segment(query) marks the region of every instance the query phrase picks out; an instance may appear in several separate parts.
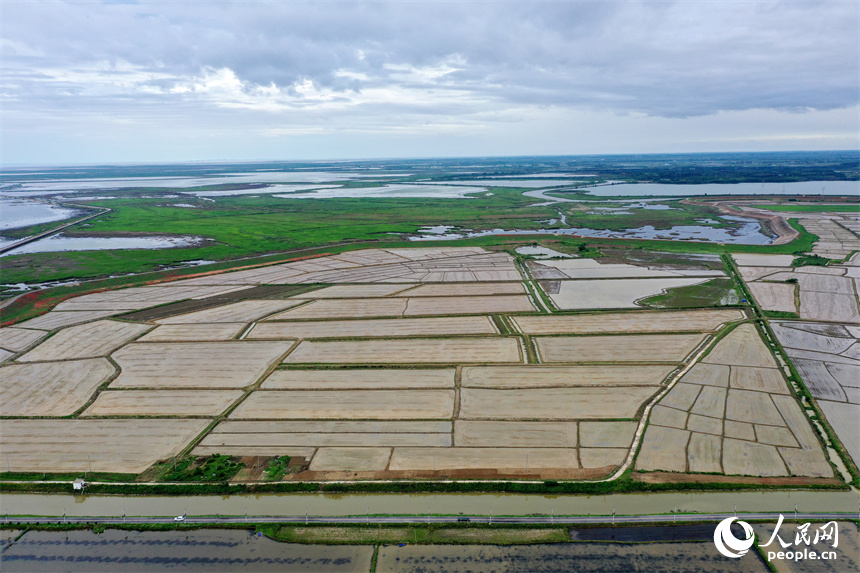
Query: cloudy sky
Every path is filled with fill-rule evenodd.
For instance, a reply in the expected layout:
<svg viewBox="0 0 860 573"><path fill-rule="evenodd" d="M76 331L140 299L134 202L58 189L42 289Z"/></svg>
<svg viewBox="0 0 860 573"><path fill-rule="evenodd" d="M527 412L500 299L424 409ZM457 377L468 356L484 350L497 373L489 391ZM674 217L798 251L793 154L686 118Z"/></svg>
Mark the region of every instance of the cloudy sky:
<svg viewBox="0 0 860 573"><path fill-rule="evenodd" d="M273 1L67 2L2 0L0 39L2 164L277 159L311 159L750 150L855 149L859 147L860 5L856 0L804 2L690 1L683 2L569 1L537 2L313 2Z"/></svg>

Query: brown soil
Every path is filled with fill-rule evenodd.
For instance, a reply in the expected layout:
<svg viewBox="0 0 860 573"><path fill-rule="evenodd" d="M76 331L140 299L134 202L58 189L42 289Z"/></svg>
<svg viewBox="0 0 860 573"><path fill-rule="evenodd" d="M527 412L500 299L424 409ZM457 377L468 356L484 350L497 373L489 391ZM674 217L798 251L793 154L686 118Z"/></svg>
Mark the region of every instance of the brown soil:
<svg viewBox="0 0 860 573"><path fill-rule="evenodd" d="M794 485L798 486L817 485L846 485L841 480L834 478L788 477L755 477L733 476L663 472L635 473L631 475L633 480L645 483L726 483L772 485Z"/></svg>

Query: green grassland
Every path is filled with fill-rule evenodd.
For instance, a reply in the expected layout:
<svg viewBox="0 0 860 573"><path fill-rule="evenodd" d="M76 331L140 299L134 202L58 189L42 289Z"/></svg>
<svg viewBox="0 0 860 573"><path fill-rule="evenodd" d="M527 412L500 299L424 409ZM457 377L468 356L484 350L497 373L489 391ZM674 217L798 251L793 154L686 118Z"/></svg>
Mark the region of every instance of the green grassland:
<svg viewBox="0 0 860 573"><path fill-rule="evenodd" d="M530 229L551 228L545 221L558 218L558 210L564 210L570 226L617 230L648 225L664 229L674 225L695 224L697 219L715 216L709 208L670 202L671 210L651 210L637 209L626 215L594 213L592 206L613 204L590 201L586 204L535 205L536 199L521 195L524 189L494 188L493 194L479 193L468 199L382 198L346 199L284 199L264 195L219 197L214 202L185 196L179 199L157 197L165 190L147 190L128 194L116 199L93 202L96 206L110 207L113 211L72 228L67 234L106 236L135 234L194 235L211 239L200 247L150 250L87 251L27 254L3 257L3 283L10 284L92 278L153 271L192 260L224 261L255 257L268 253L279 253L334 246L355 248L403 242L401 235L415 233L421 226L445 224L470 229ZM714 244L661 241L618 240L619 245L685 252L726 252L726 246ZM805 249L811 243L805 234L787 250L770 247L732 246L731 250L761 252L792 252ZM443 244L493 245L512 241L510 237L487 237ZM193 203L199 208L172 207L171 202ZM719 227L730 227L736 223L720 220ZM613 241L588 239L589 243Z"/></svg>

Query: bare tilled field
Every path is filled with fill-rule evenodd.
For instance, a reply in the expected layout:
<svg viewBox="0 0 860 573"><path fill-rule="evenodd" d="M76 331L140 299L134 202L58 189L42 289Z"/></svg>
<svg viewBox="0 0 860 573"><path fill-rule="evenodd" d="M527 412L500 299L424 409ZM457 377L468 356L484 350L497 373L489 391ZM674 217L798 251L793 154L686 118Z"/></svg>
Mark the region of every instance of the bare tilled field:
<svg viewBox="0 0 860 573"><path fill-rule="evenodd" d="M82 416L217 416L244 394L241 390L210 390L206 391L194 390L125 390L121 391L102 391L93 404L83 412Z"/></svg>
<svg viewBox="0 0 860 573"><path fill-rule="evenodd" d="M245 323L215 323L211 324L169 324L161 325L137 340L141 342L174 342L197 341L219 341L230 340L240 333L245 327Z"/></svg>
<svg viewBox="0 0 860 573"><path fill-rule="evenodd" d="M728 475L831 477L833 472L809 421L795 399L790 395L787 383L753 325L743 324L719 341L701 363L695 365L660 401L653 409L636 462L636 469L680 472L721 473Z"/></svg>
<svg viewBox="0 0 860 573"><path fill-rule="evenodd" d="M48 362L32 364L13 364L0 368L0 416L69 416L86 404L98 387L114 374L116 368L104 358L89 359L61 362Z"/></svg>
<svg viewBox="0 0 860 573"><path fill-rule="evenodd" d="M622 392L616 387L544 388L534 388L522 390L509 390L466 388L462 389L460 395L460 417L464 419L546 419L550 420L567 419L632 418L642 404L656 392L656 388L645 386L627 387Z"/></svg>
<svg viewBox="0 0 860 573"><path fill-rule="evenodd" d="M268 318L269 321L288 320L328 319L333 318L373 318L383 316L402 316L407 306L407 299L369 298L367 299L328 299L316 300L298 308L277 314Z"/></svg>
<svg viewBox="0 0 860 573"><path fill-rule="evenodd" d="M279 311L301 304L302 300L246 300L226 305L163 319L157 321L162 324L186 324L209 323L247 323Z"/></svg>
<svg viewBox="0 0 860 573"><path fill-rule="evenodd" d="M429 448L395 447L390 462L390 470L422 470L427 471L470 469L521 470L528 469L574 469L580 467L576 449L545 448Z"/></svg>
<svg viewBox="0 0 860 573"><path fill-rule="evenodd" d="M742 324L736 328L713 348L702 361L705 363L741 366L764 367L776 368L776 363L772 355L761 339L758 332L753 324Z"/></svg>
<svg viewBox="0 0 860 573"><path fill-rule="evenodd" d="M774 265L757 266L769 262L760 258L752 258L734 255L740 266L739 270L759 305L766 310L797 312L802 319L840 323L860 323L860 309L858 309L856 276L851 263L822 266L804 266L793 268L788 265L778 267ZM799 300L799 310L796 303L796 293ZM819 254L828 256L828 251ZM776 258L781 255L769 255ZM859 246L860 240L855 238Z"/></svg>
<svg viewBox="0 0 860 573"><path fill-rule="evenodd" d="M461 335L499 334L490 317L476 316L474 317L442 317L407 319L343 320L294 322L261 322L254 326L246 338L253 339L303 339L326 338L370 337Z"/></svg>
<svg viewBox="0 0 860 573"><path fill-rule="evenodd" d="M638 423L636 416L690 353L722 325L745 318L737 309L538 316L511 256L475 247L359 251L79 297L75 305L109 310L54 311L38 319L45 329L86 321L60 330L22 357L28 362L0 368L4 416L60 416L80 411L115 372L106 355L120 367L120 373L78 419L56 421L83 425L50 425L50 420L24 420L43 433L9 445L14 468L32 471L65 471L93 461L93 471L141 471L156 460L174 455L214 418L239 403L193 450L193 455L294 456L309 464L309 473L291 473L287 479L307 479L529 476L538 480L604 477L627 458ZM711 471L726 438L775 451L792 474L818 475L815 434L803 434L803 412L775 399L789 396L775 367L716 362L696 366L653 413L652 425L684 433L683 471ZM17 328L0 330L0 349L7 354L35 345L47 332ZM128 305L146 310L125 316L130 322L96 320L103 312L120 312ZM682 272L648 269L649 275L690 281ZM303 294L292 285L332 284ZM104 372L76 370L88 363L101 366ZM735 457L739 468L745 463L743 447ZM511 324L525 333L504 334ZM610 271L631 273L625 264Z"/></svg>
<svg viewBox="0 0 860 573"><path fill-rule="evenodd" d="M529 422L507 421L478 421L460 420L454 423L454 445L460 447L544 447L573 448L578 446L578 428L576 422Z"/></svg>
<svg viewBox="0 0 860 573"><path fill-rule="evenodd" d="M414 285L404 284L367 284L363 285L337 285L324 288L304 294L294 296L293 298L306 298L317 299L340 298L358 298L385 297L406 291L410 289L414 289Z"/></svg>
<svg viewBox="0 0 860 573"><path fill-rule="evenodd" d="M55 472L78 471L140 473L159 460L175 455L210 423L204 419L68 419L58 420L32 419L3 420L3 439L0 443L0 453L10 471L29 472Z"/></svg>
<svg viewBox="0 0 860 573"><path fill-rule="evenodd" d="M275 370L262 384L261 389L296 390L352 389L388 389L411 388L453 388L455 383L455 371L452 367L438 369L354 369L344 370L336 369L314 370Z"/></svg>
<svg viewBox="0 0 860 573"><path fill-rule="evenodd" d="M200 452L218 453L232 455L298 455L309 460L314 456L314 448L379 448L389 451L392 446L451 447L451 421L384 421L362 420L351 421L281 420L252 421L238 420L229 420L220 423L197 447ZM336 462L330 459L324 466L333 466ZM326 456L331 456L337 450L331 450ZM358 465L351 468L358 470Z"/></svg>
<svg viewBox="0 0 860 573"><path fill-rule="evenodd" d="M525 334L588 334L650 332L712 332L724 323L744 319L743 313L738 310L694 310L696 311L603 313L572 315L550 316L519 316L512 319Z"/></svg>
<svg viewBox="0 0 860 573"><path fill-rule="evenodd" d="M524 294L525 288L522 283L461 283L455 284L443 283L441 284L424 284L407 291L400 292L396 296L422 297L453 296L509 295Z"/></svg>
<svg viewBox="0 0 860 573"><path fill-rule="evenodd" d="M44 331L26 329L20 328L8 327L6 328L0 328L0 348L4 349L11 352L18 352L35 343L46 335Z"/></svg>
<svg viewBox="0 0 860 573"><path fill-rule="evenodd" d="M317 451L310 466L310 471L381 471L385 469L391 455L391 448L353 447L324 447Z"/></svg>
<svg viewBox="0 0 860 573"><path fill-rule="evenodd" d="M364 318L382 316L411 316L496 313L517 312L532 312L536 310L526 295L490 295L492 296L446 297L426 297L355 299L324 299L314 301L307 305L272 316L268 320L293 320L339 318Z"/></svg>
<svg viewBox="0 0 860 573"><path fill-rule="evenodd" d="M614 365L602 365L600 366L571 366L463 367L462 372L462 387L493 388L555 387L576 386L616 386L659 385L675 367L671 365L638 365L634 366Z"/></svg>
<svg viewBox="0 0 860 573"><path fill-rule="evenodd" d="M526 295L493 295L489 296L439 297L408 297L408 305L405 311L405 316L453 314L474 314L520 312L533 312L537 310Z"/></svg>
<svg viewBox="0 0 860 573"><path fill-rule="evenodd" d="M57 311L53 310L45 314L15 325L18 327L30 329L51 330L78 324L102 318L116 314L116 312L108 310L94 311Z"/></svg>
<svg viewBox="0 0 860 573"><path fill-rule="evenodd" d="M535 337L541 358L546 362L680 362L704 340L704 335L696 334L678 335L634 335L555 337Z"/></svg>
<svg viewBox="0 0 860 573"><path fill-rule="evenodd" d="M59 332L19 358L17 360L31 362L35 361L64 360L105 356L125 343L150 329L150 325L145 325L104 320L67 328Z"/></svg>
<svg viewBox="0 0 860 573"><path fill-rule="evenodd" d="M290 347L290 343L232 341L227 342L171 343L138 343L128 345L112 355L123 371L111 384L111 388L159 387L164 388L240 388L256 382Z"/></svg>
<svg viewBox="0 0 860 573"><path fill-rule="evenodd" d="M451 419L454 407L454 390L442 390L410 389L406 390L284 391L258 391L253 393L230 415L231 419L423 419Z"/></svg>
<svg viewBox="0 0 860 573"><path fill-rule="evenodd" d="M753 296L763 309L788 312L797 312L797 306L795 300L795 296L797 289L796 285L787 283L765 282L753 282L748 285Z"/></svg>
<svg viewBox="0 0 860 573"><path fill-rule="evenodd" d="M488 339L479 338L457 339L407 339L391 340L304 341L286 357L285 363L348 363L367 364L374 363L383 364L406 363L481 363L522 362L519 339L508 337Z"/></svg>

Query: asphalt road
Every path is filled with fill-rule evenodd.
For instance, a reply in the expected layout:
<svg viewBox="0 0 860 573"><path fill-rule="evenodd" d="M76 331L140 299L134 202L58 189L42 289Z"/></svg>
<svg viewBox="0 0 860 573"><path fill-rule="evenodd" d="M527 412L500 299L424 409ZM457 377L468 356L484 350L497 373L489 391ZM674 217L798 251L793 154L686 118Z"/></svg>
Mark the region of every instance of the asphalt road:
<svg viewBox="0 0 860 573"><path fill-rule="evenodd" d="M304 516L187 516L183 523L201 525L209 524L280 523L311 523L334 524L364 523L379 524L428 523L455 523L466 516L471 523L486 524L601 524L639 524L672 523L676 520L686 523L693 522L717 522L736 514L715 513L703 514L670 514L627 516L561 516L543 515L492 517L484 516L430 515L390 516ZM136 516L118 517L72 517L58 516L24 517L10 516L5 522L22 524L43 523L159 524L176 523L175 516L165 517L140 517ZM800 521L819 522L823 521L860 519L858 512L844 513L790 513L783 514L786 519L796 519ZM748 521L776 521L780 514L772 512L737 514L738 519Z"/></svg>

